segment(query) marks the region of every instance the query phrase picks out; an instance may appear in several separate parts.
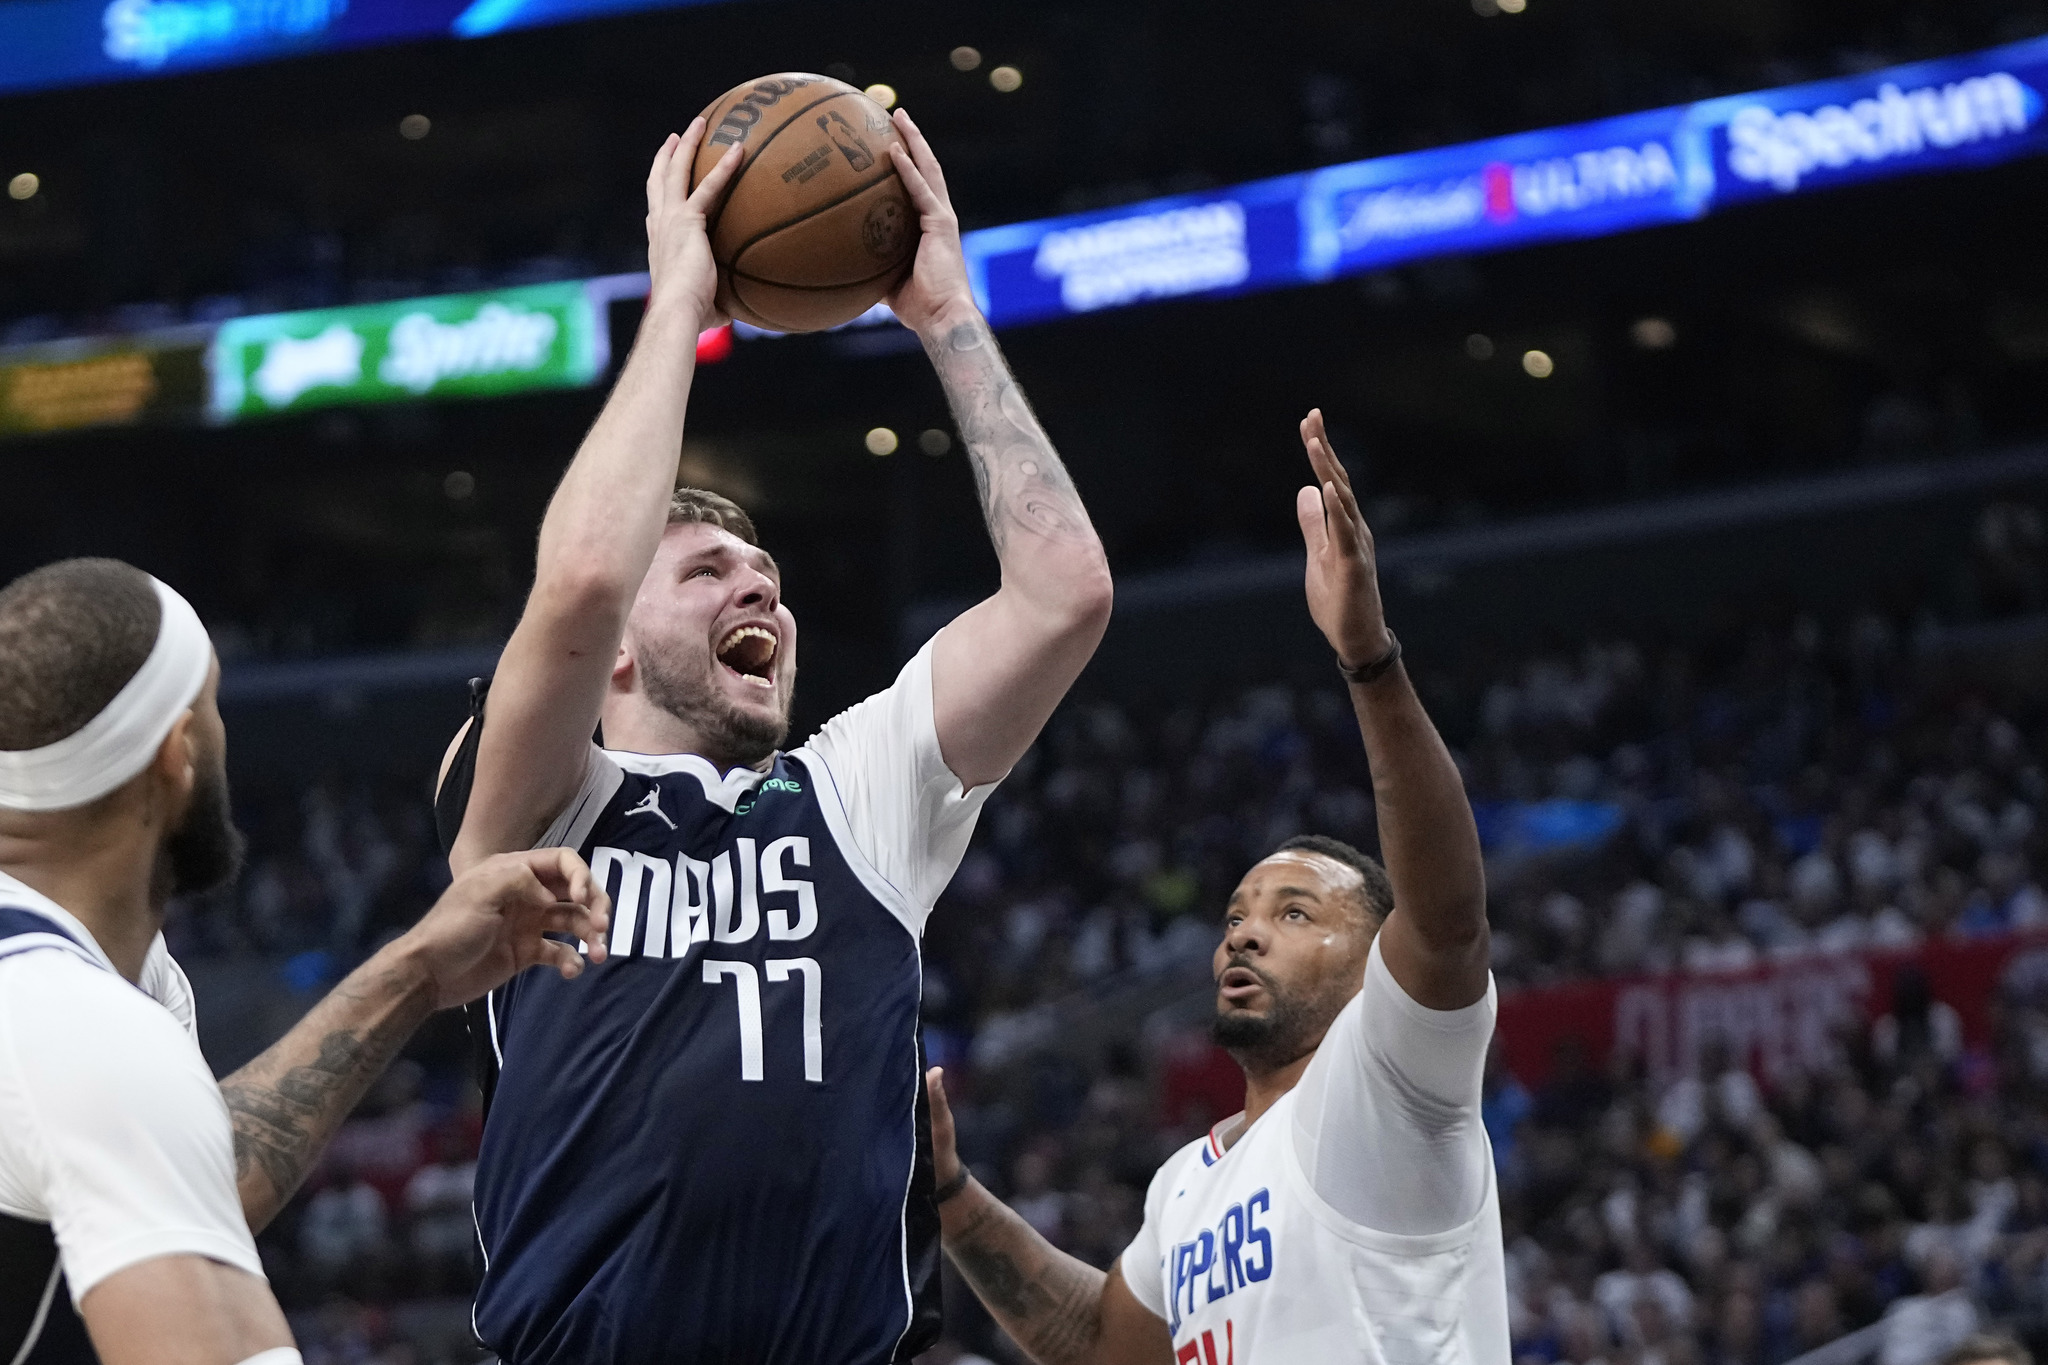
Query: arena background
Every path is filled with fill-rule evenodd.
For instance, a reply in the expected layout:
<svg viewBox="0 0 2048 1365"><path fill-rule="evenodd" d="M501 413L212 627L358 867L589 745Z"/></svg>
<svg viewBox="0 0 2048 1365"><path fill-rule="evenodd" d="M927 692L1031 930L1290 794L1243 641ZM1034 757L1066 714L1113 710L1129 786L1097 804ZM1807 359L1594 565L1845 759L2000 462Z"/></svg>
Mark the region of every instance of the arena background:
<svg viewBox="0 0 2048 1365"><path fill-rule="evenodd" d="M1303 830L1375 843L1363 752L1299 593L1296 419L1321 404L1379 537L1391 622L1466 775L1487 848L1503 1035L1486 1107L1502 1181L1517 1359L1578 1365L1928 1365L1965 1330L1993 1325L2048 1347L2048 707L2048 266L2039 227L2048 204L2048 9L2033 1L1433 0L1418 4L503 3L5 0L0 35L0 578L67 554L119 554L180 585L215 632L249 872L236 890L174 909L172 945L196 981L207 1054L223 1070L256 1052L445 882L426 799L435 760L520 607L541 508L638 323L645 163L660 138L737 80L795 68L888 87L929 132L981 257L1001 341L1088 501L1120 581L1110 638L1047 734L991 803L929 936L926 1046L948 1072L974 1169L1060 1245L1103 1265L1123 1249L1156 1162L1240 1103L1241 1081L1201 1028L1218 908L1248 861ZM805 629L799 733L871 690L996 571L940 391L907 332L880 319L824 336L707 336L682 468L755 511ZM310 1363L471 1361L468 1178L478 1125L459 1021L441 1018L375 1092L262 1248ZM486 309L549 320L546 357L389 380L276 345L344 328L378 346L409 312L473 334ZM950 1280L947 1340L929 1360L1021 1359ZM1746 176L1727 131L1744 108L1764 109L1773 164Z"/></svg>

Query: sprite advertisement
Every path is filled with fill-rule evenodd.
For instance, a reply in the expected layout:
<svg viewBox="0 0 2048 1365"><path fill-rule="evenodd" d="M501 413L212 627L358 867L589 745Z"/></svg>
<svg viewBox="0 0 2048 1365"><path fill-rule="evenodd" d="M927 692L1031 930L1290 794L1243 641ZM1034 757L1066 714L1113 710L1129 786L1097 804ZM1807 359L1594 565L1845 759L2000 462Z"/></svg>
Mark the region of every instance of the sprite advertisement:
<svg viewBox="0 0 2048 1365"><path fill-rule="evenodd" d="M246 317L223 322L212 344L210 417L220 423L322 407L438 397L475 397L587 385L600 375L608 348L601 317L580 280L343 308Z"/></svg>

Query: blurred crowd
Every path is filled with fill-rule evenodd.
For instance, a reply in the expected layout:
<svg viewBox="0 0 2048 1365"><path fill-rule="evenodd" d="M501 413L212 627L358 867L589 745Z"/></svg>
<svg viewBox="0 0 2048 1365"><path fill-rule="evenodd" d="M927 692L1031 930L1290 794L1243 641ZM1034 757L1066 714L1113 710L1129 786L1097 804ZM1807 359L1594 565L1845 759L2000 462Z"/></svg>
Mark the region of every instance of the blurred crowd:
<svg viewBox="0 0 2048 1365"><path fill-rule="evenodd" d="M2048 923L2041 885L2042 712L1983 681L1992 673L1936 667L1926 625L1870 612L1829 626L1804 618L1740 627L1684 649L1620 639L1440 675L1418 664L1419 681L1466 774L1487 849L1496 974L1504 991L1606 973L1731 970L1787 956L2001 933ZM1845 1033L1829 1066L1765 1093L1743 1068L1718 1064L1668 1087L1575 1053L1536 1088L1494 1067L1486 1107L1501 1175L1518 1355L1575 1365L1775 1365L1848 1331L1882 1321L1884 1365L1925 1365L1971 1328L2048 1321L2048 1000L2004 1000L1988 1044L1967 1046L1954 1009L1908 978L1876 1030ZM928 933L926 1043L947 1069L966 1160L1050 1239L1098 1265L1114 1259L1136 1229L1145 1185L1161 1159L1239 1106L1242 1080L1203 1031L1207 966L1221 905L1244 868L1286 837L1313 830L1376 848L1370 781L1347 702L1336 688L1276 684L1188 702L1075 700L994 798ZM455 1054L448 1048L395 1069L264 1244L314 1362L466 1360L464 1296L472 1276L467 1194L480 1124ZM446 879L417 781L356 775L296 794L241 794L254 855L239 890L174 915L173 948L189 961L262 959L291 991L313 992L418 913ZM957 1281L949 1292L949 1346L1002 1359L1005 1348Z"/></svg>

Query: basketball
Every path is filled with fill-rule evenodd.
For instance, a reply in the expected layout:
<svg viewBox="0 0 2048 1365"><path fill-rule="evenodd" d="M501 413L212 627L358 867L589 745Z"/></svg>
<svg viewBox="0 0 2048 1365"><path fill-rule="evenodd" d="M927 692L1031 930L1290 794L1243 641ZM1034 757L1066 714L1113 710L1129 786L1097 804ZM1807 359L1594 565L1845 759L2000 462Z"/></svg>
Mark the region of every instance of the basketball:
<svg viewBox="0 0 2048 1365"><path fill-rule="evenodd" d="M884 110L860 91L831 77L787 72L746 82L716 99L703 113L708 128L691 167L692 188L738 143L745 156L708 231L720 275L718 304L735 319L780 332L814 332L849 321L877 303L905 276L918 242L917 215L886 148L902 138Z"/></svg>

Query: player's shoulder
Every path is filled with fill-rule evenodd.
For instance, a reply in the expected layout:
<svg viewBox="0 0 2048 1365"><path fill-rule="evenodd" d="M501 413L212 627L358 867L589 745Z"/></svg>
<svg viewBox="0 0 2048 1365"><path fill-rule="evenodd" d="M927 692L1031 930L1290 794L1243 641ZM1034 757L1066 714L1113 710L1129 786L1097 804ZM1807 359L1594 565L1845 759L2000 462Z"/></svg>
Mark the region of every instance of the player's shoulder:
<svg viewBox="0 0 2048 1365"><path fill-rule="evenodd" d="M801 746L812 753L832 753L866 738L897 740L915 737L910 732L931 723L931 641L927 641L902 667L889 685L828 718Z"/></svg>
<svg viewBox="0 0 2048 1365"><path fill-rule="evenodd" d="M144 1075L173 1061L182 1064L197 1050L182 1021L165 1005L111 971L68 949L52 947L0 956L0 1032L8 1036L17 1062L41 1062L110 1078Z"/></svg>
<svg viewBox="0 0 2048 1365"><path fill-rule="evenodd" d="M1175 1188L1184 1182L1187 1177L1213 1163L1212 1134L1206 1133L1177 1149L1164 1160L1155 1173L1147 1191L1146 1202L1149 1211L1154 1211L1170 1197Z"/></svg>

